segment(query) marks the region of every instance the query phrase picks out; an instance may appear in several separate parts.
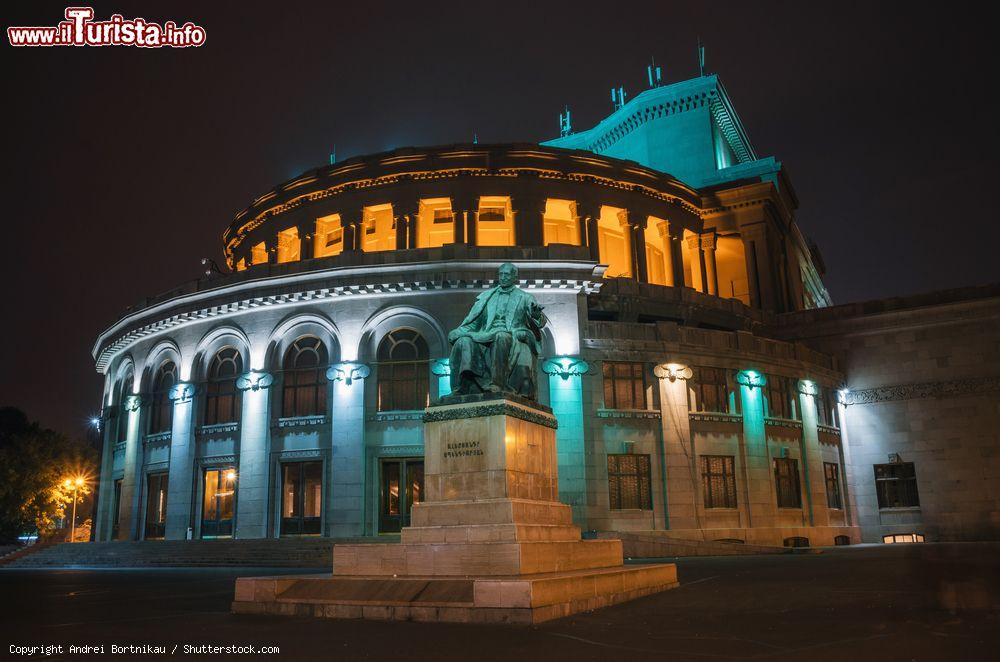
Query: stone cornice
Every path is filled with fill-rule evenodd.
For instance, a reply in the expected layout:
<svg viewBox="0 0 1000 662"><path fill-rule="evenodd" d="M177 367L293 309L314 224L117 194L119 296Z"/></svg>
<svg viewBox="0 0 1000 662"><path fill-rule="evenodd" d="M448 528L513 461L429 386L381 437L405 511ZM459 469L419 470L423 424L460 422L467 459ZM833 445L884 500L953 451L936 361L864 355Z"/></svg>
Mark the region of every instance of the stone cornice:
<svg viewBox="0 0 1000 662"><path fill-rule="evenodd" d="M555 429L558 427L555 417L550 413L538 409L521 406L507 400L486 400L479 403L431 407L426 410L423 417L424 422L434 422L501 415L509 416Z"/></svg>
<svg viewBox="0 0 1000 662"><path fill-rule="evenodd" d="M150 323L141 324L141 318L153 315L158 308L175 308L183 303L183 299L191 299L196 306L197 294L181 298L147 310L139 311L127 317L100 336L93 350L97 371L103 373L110 364L114 356L136 342L148 336L195 322L216 318L222 318L257 308L328 301L344 298L362 298L420 292L463 291L479 291L488 289L495 284L490 279L367 283L307 289L310 273L273 279L279 283L288 283L291 291L281 294L237 298L225 303L192 309L185 312L169 315ZM527 279L520 282L521 288L529 290L562 290L596 292L601 284L588 280L560 279ZM259 281L252 281L213 292L199 293L219 296L230 290L237 296L244 291L250 293L264 285ZM470 265L470 268L481 269L483 264ZM465 265L449 265L449 269L461 268ZM560 265L554 262L550 267L557 270Z"/></svg>
<svg viewBox="0 0 1000 662"><path fill-rule="evenodd" d="M845 405L870 404L882 402L929 398L954 397L971 394L992 392L1000 390L1000 376L897 385L892 385L849 391L844 397Z"/></svg>

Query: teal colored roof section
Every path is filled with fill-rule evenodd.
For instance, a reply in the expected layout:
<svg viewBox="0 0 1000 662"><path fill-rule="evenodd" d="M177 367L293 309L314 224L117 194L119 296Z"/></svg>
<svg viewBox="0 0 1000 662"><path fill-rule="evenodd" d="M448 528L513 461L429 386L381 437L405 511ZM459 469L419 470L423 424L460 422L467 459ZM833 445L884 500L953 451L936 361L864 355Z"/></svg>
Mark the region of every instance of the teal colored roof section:
<svg viewBox="0 0 1000 662"><path fill-rule="evenodd" d="M758 158L728 95L717 75L713 74L645 90L590 129L542 143L543 145L589 151L602 155L634 161L668 174L693 187L700 188L751 177L760 177L777 182L781 164L772 158Z"/></svg>

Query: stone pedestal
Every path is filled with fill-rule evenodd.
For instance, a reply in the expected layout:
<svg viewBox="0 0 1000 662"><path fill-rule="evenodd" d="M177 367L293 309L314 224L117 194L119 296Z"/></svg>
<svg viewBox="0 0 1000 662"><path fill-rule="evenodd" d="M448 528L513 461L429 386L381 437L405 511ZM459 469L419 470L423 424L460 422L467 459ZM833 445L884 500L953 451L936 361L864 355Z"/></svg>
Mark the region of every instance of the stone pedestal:
<svg viewBox="0 0 1000 662"><path fill-rule="evenodd" d="M239 579L233 611L245 613L284 613L334 617L525 623L537 622L616 603L678 585L673 564L624 567L620 540L582 540L569 506L559 502L555 433L557 422L546 407L508 397L503 399L453 398L454 403L427 408L425 415L425 501L412 507L411 526L402 531L400 544L336 544L332 577Z"/></svg>

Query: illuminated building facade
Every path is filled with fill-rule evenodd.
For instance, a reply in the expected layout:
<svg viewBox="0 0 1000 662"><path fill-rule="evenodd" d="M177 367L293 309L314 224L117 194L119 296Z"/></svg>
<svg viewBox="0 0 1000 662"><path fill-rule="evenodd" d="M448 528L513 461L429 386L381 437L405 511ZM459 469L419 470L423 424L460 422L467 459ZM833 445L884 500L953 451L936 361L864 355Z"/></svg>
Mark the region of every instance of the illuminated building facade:
<svg viewBox="0 0 1000 662"><path fill-rule="evenodd" d="M103 463L96 540L306 536L355 537L400 531L423 487L422 409L448 390L447 336L505 261L518 264L521 284L542 303L549 320L543 344L540 398L558 417L559 492L585 530L654 531L667 537L777 544L837 545L891 535L937 535L910 503L922 476L908 461L856 464L851 415L866 404L852 399L852 343L838 345L868 312L838 313L822 283L822 260L795 224L796 196L779 161L757 158L719 80L707 76L641 93L594 128L547 143L405 148L321 167L267 191L236 217L222 237L231 274L207 278L143 302L99 336L93 353L105 378ZM891 481L894 504L873 503ZM810 335L824 319L833 336Z"/></svg>

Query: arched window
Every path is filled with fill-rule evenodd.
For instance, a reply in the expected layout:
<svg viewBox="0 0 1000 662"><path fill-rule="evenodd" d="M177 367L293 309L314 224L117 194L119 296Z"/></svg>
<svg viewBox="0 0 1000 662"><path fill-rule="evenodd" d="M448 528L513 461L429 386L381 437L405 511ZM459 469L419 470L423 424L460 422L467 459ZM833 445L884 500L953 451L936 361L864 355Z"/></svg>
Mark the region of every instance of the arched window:
<svg viewBox="0 0 1000 662"><path fill-rule="evenodd" d="M424 409L428 404L429 391L428 364L429 353L427 343L417 331L410 329L396 329L385 336L379 345L377 352L378 370L378 411Z"/></svg>
<svg viewBox="0 0 1000 662"><path fill-rule="evenodd" d="M149 433L153 434L171 431L173 403L169 398L169 391L177 383L176 364L168 360L161 364L154 375L153 379L150 406L150 414Z"/></svg>
<svg viewBox="0 0 1000 662"><path fill-rule="evenodd" d="M320 339L312 336L305 336L295 341L286 351L282 365L283 374L282 417L294 417L326 414L326 403L327 387L326 370L329 362L327 350Z"/></svg>
<svg viewBox="0 0 1000 662"><path fill-rule="evenodd" d="M128 412L124 411L125 398L132 394L134 377L130 369L119 382L116 394L115 404L117 409L116 430L115 439L118 444L127 440L128 432Z"/></svg>
<svg viewBox="0 0 1000 662"><path fill-rule="evenodd" d="M217 352L212 360L207 373L204 425L235 422L240 420L240 407L241 403L240 394L236 387L236 379L243 371L242 356L235 347L225 347Z"/></svg>

